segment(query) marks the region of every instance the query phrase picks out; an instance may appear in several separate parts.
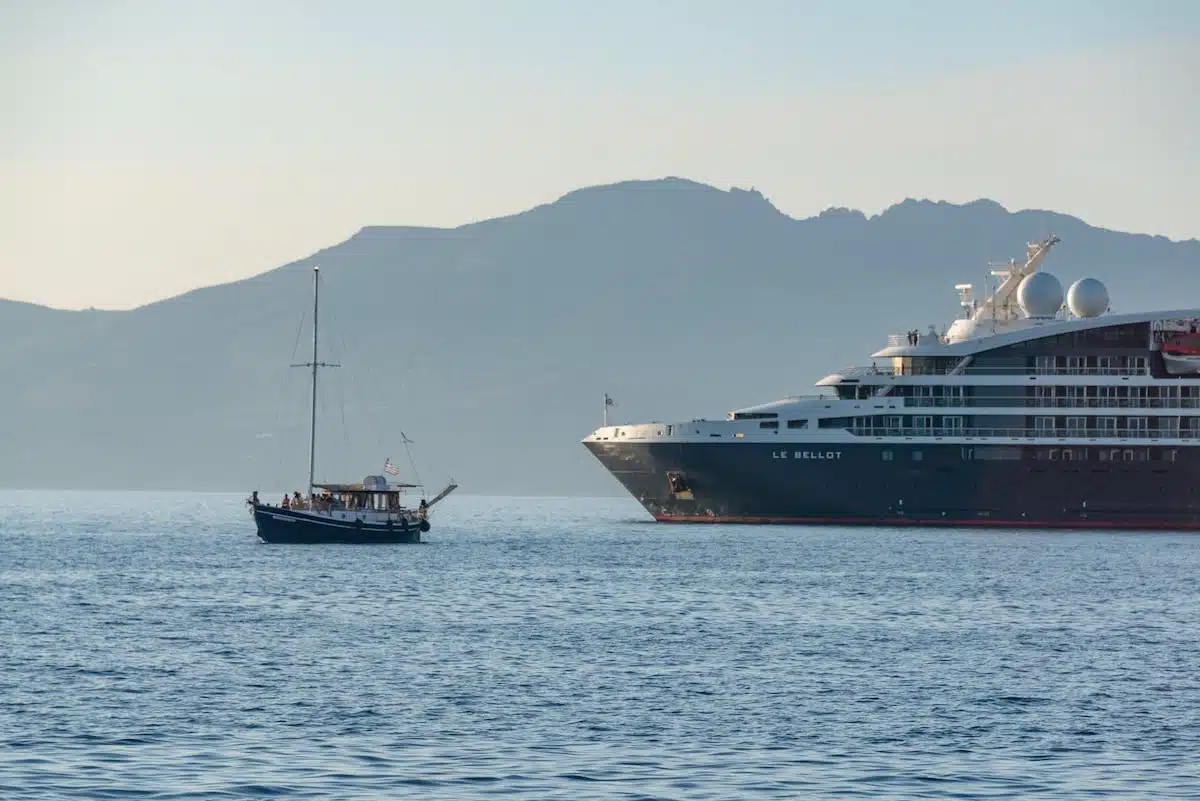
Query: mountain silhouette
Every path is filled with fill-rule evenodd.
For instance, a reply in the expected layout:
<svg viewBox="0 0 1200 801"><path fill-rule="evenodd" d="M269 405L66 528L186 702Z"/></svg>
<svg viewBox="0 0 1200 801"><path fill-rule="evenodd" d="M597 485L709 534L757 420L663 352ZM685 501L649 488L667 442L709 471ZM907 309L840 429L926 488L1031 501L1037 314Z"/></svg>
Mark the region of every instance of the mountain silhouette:
<svg viewBox="0 0 1200 801"><path fill-rule="evenodd" d="M718 418L733 408L809 391L816 380L846 364L864 363L890 332L947 325L957 312L956 282L982 284L989 262L1023 258L1025 243L1055 232L1063 240L1042 267L1068 284L1080 276L1096 276L1109 286L1114 311L1195 306L1200 243L1109 231L1052 211L1009 211L987 199L961 205L908 199L875 216L838 208L804 220L787 217L756 190L724 190L670 177L587 188L519 214L446 229L369 225L341 244L248 280L201 289L129 311L65 311L0 300L0 365L7 389L0 396L0 486L291 490L303 486L307 470L308 376L288 364L310 359L312 265L322 267L321 358L343 366L322 371L317 477L345 481L378 471L386 458L431 485L454 475L466 492L501 494L621 494L620 489L578 442L600 422L604 392L613 395L612 421ZM411 464L400 431L413 440Z"/></svg>

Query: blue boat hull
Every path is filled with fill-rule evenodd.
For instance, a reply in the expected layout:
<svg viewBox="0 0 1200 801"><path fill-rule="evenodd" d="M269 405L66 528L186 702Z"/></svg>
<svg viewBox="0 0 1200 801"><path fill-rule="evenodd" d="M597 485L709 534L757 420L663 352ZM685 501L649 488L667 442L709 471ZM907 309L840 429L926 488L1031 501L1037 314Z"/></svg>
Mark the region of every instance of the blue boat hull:
<svg viewBox="0 0 1200 801"><path fill-rule="evenodd" d="M427 521L395 522L384 525L357 521L340 521L299 510L292 510L260 505L252 508L258 535L266 543L305 544L417 544L421 542L421 533L430 529Z"/></svg>

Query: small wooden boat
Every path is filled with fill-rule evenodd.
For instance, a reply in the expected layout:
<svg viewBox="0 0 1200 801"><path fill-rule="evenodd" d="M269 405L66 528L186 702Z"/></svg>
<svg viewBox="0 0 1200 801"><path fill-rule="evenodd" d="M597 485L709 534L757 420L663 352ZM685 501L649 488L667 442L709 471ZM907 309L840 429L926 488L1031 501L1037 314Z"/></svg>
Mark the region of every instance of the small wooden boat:
<svg viewBox="0 0 1200 801"><path fill-rule="evenodd" d="M319 268L314 267L313 360L296 366L311 367L312 393L308 495L303 497L298 491L290 497L286 496L276 506L260 501L257 489L247 501L254 519L260 539L269 543L294 543L373 544L421 542L421 534L430 531L429 510L458 487L453 480L429 502L424 499L413 509L402 503L405 490L420 489L420 485L388 481L384 475L368 475L360 483L318 483L314 482L318 368L338 366L318 361L318 320L320 289ZM394 474L399 472L388 459L383 471Z"/></svg>

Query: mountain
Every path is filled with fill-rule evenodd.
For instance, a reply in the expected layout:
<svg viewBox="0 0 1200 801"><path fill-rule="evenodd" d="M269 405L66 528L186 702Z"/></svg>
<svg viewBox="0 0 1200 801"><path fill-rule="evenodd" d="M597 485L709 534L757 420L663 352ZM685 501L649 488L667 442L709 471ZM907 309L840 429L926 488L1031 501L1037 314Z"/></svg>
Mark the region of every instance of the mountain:
<svg viewBox="0 0 1200 801"><path fill-rule="evenodd" d="M419 477L431 484L454 475L467 493L621 494L578 441L600 422L604 392L617 399L612 420L668 420L723 416L729 409L809 391L813 382L845 364L863 363L890 332L947 324L957 312L956 282L982 283L989 261L1023 258L1025 242L1056 232L1063 240L1043 266L1066 284L1087 274L1107 282L1116 311L1194 306L1200 243L1100 230L1070 216L1043 211L1010 212L988 200L964 204L906 200L873 217L840 208L801 221L784 215L757 191L725 191L674 177L583 189L523 213L449 229L369 226L342 243L252 279L195 291L130 311L63 311L0 301L0 443L0 485L14 487L289 489L302 486L307 468L308 394L306 371L287 367L311 356L311 267L321 265L323 358L343 365L322 373L318 475L352 480L379 469L386 457L410 472L400 432L408 434Z"/></svg>

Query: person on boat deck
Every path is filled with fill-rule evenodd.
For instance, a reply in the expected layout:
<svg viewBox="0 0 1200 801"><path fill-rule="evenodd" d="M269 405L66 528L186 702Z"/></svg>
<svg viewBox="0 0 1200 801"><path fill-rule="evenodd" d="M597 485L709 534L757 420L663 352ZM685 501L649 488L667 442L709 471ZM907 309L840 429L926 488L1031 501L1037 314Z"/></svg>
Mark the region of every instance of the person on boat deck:
<svg viewBox="0 0 1200 801"><path fill-rule="evenodd" d="M420 517L424 519L427 515L428 506L426 501L423 497L419 503L418 512Z"/></svg>
<svg viewBox="0 0 1200 801"><path fill-rule="evenodd" d="M285 509L289 508L289 499L287 495L288 494L284 494L280 506L281 508Z"/></svg>

